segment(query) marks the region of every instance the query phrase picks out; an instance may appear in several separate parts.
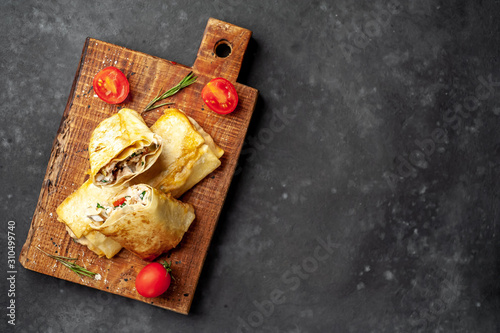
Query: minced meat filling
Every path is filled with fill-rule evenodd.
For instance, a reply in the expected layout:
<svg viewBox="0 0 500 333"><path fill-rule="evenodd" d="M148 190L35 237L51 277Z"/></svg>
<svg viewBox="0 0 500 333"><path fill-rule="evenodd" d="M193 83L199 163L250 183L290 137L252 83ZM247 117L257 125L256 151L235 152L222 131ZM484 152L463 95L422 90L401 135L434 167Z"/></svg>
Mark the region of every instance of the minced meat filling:
<svg viewBox="0 0 500 333"><path fill-rule="evenodd" d="M144 165L143 157L151 152L155 151L157 147L156 143L152 143L150 146L140 149L136 151L125 159L121 161L113 161L101 169L99 173L95 177L97 183L104 184L110 184L114 183L118 179L128 176L136 172L137 168L138 168Z"/></svg>

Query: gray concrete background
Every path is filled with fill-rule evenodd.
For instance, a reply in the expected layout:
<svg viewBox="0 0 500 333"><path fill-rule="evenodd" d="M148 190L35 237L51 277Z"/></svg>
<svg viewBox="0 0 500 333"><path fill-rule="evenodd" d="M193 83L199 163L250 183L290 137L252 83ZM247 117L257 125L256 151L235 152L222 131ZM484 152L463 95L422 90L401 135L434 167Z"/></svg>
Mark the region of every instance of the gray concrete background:
<svg viewBox="0 0 500 333"><path fill-rule="evenodd" d="M0 5L0 95L1 185L2 242L0 247L2 327L7 327L7 220L15 221L17 254L24 243L46 169L52 144L63 112L85 40L88 36L192 66L208 17L214 17L252 30L254 34L239 82L260 90L260 96L239 166L213 240L189 316L180 315L141 303L18 268L16 287L16 326L7 330L31 332L497 332L499 327L499 202L500 134L499 1L299 1L2 1ZM278 116L286 120L281 127L273 123Z"/></svg>

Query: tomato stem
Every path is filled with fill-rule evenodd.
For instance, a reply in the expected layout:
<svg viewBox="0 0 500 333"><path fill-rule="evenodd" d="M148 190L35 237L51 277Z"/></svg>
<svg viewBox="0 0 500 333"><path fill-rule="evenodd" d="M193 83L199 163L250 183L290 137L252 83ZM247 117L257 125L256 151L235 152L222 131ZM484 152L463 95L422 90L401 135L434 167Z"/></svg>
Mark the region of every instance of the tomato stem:
<svg viewBox="0 0 500 333"><path fill-rule="evenodd" d="M166 263L168 262L165 261L161 262L161 263L167 272L168 273L170 273L172 271L171 267L171 263Z"/></svg>

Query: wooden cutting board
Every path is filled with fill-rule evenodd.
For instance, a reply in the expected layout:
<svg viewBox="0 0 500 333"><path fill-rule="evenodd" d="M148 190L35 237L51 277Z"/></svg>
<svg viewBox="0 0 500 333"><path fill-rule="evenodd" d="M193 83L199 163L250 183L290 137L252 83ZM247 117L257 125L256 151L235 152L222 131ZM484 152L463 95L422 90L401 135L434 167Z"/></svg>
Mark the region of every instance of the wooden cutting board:
<svg viewBox="0 0 500 333"><path fill-rule="evenodd" d="M87 38L65 110L52 149L50 158L38 201L27 238L20 255L20 262L25 268L62 279L145 302L153 305L185 314L189 311L202 268L237 162L257 99L258 90L236 83L247 46L251 36L251 31L212 18L208 21L194 65L190 67L91 38ZM74 242L66 232L64 224L57 221L56 207L88 178L88 142L93 129L103 120L125 107L140 111L155 97L160 89L165 90L173 86L191 71L198 76L197 82L167 100L175 103L172 107L179 108L192 117L208 132L225 152L221 160L221 166L184 195L180 200L193 204L197 216L178 247L159 258L172 262L174 280L166 294L150 300L141 296L135 291L135 277L147 263L123 248L113 259L100 258L85 247ZM92 88L93 77L98 71L107 66L116 66L128 77L130 84L130 94L126 101L118 105L107 104L97 97ZM200 96L203 86L213 77L224 77L234 84L239 96L239 103L236 110L228 115L218 115L205 106ZM77 263L102 276L101 280L82 278L36 249L36 246L51 254L80 258ZM142 114L149 127L163 114L165 107Z"/></svg>

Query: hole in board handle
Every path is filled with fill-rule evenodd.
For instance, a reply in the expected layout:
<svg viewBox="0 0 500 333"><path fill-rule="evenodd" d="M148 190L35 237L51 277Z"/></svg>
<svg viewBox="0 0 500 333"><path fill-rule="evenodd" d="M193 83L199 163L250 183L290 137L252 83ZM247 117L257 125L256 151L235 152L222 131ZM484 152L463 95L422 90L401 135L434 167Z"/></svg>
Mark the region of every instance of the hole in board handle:
<svg viewBox="0 0 500 333"><path fill-rule="evenodd" d="M232 50L231 46L228 40L222 39L217 42L214 47L214 53L215 53L217 57L224 58L228 57L231 54Z"/></svg>

